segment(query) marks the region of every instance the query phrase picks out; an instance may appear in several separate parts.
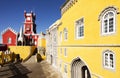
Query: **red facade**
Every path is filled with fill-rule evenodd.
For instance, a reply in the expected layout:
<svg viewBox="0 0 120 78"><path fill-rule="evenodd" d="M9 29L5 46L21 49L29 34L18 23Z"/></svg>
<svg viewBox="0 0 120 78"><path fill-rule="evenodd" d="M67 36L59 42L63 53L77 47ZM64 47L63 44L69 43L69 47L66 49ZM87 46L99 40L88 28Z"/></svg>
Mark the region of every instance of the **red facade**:
<svg viewBox="0 0 120 78"><path fill-rule="evenodd" d="M36 17L35 13L32 12L28 13L25 11L24 14L25 19L24 26L24 34L26 37L27 45L33 45L37 46L38 44L38 36L40 35L36 34L36 26L35 21Z"/></svg>
<svg viewBox="0 0 120 78"><path fill-rule="evenodd" d="M23 31L22 30L22 26L18 35L16 32L15 33L13 29L9 28L5 30L2 34L2 42L3 44L7 44L9 46L18 46L16 45L20 46L24 45L25 46L37 46L38 44L38 36L39 36L36 31L36 24L35 23L36 17L35 13L32 12L28 13L25 11L24 14L25 19Z"/></svg>
<svg viewBox="0 0 120 78"><path fill-rule="evenodd" d="M24 34L31 34L36 33L36 29L35 18L35 14L33 12L27 13L25 10L24 15L25 19L24 26Z"/></svg>
<svg viewBox="0 0 120 78"><path fill-rule="evenodd" d="M17 34L10 28L6 29L2 34L2 42L3 44L7 44L9 46L16 46L17 42Z"/></svg>

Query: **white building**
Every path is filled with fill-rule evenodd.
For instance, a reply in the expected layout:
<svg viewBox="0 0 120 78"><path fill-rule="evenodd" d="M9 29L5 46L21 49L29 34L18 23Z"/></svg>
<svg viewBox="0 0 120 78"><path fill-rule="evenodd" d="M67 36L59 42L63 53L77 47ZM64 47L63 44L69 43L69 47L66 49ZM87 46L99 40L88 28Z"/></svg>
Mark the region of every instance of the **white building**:
<svg viewBox="0 0 120 78"><path fill-rule="evenodd" d="M57 65L57 61L58 55L57 52L58 54L57 48L58 44L57 39L58 41L57 37L58 39L57 31L58 27L61 23L60 24L60 20L58 20L52 24L46 32L46 53L47 61L53 65L55 68Z"/></svg>

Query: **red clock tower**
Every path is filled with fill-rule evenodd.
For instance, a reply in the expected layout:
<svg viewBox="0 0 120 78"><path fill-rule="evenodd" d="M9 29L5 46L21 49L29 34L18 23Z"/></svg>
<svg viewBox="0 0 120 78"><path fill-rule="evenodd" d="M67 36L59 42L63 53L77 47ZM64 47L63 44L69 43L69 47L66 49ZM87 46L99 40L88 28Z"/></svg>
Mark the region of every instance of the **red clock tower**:
<svg viewBox="0 0 120 78"><path fill-rule="evenodd" d="M25 37L25 41L26 45L36 45L37 47L38 41L38 34L36 34L36 26L35 21L36 17L35 13L32 12L32 11L29 13L28 14L25 10L24 12L25 21L24 24L24 28L23 33Z"/></svg>
<svg viewBox="0 0 120 78"><path fill-rule="evenodd" d="M24 34L31 34L35 33L36 35L36 27L35 20L36 16L33 12L29 13L26 13L26 10L24 13L25 20L24 25Z"/></svg>

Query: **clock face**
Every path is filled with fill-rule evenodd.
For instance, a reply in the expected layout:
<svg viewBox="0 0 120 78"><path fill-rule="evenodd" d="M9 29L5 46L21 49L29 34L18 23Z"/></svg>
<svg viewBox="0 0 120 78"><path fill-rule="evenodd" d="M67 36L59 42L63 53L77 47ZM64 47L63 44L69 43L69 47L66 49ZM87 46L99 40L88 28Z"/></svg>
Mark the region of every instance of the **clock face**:
<svg viewBox="0 0 120 78"><path fill-rule="evenodd" d="M27 17L27 20L30 20L30 17Z"/></svg>

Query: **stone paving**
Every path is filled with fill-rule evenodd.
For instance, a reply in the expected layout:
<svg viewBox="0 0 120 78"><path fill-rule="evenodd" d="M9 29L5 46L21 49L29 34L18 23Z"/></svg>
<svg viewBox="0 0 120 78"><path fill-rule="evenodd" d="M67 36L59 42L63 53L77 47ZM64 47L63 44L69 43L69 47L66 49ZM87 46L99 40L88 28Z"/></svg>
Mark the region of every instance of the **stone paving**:
<svg viewBox="0 0 120 78"><path fill-rule="evenodd" d="M27 75L29 73L31 73L31 71L26 68L26 67L19 63L15 64L11 63L10 64L6 64L2 67L0 69L0 78L28 78Z"/></svg>
<svg viewBox="0 0 120 78"><path fill-rule="evenodd" d="M4 65L4 66L0 68L0 78L62 78L61 74L59 73L61 72L59 72L46 61L44 60L38 63L36 62L32 62L30 63L31 62L21 63L23 64L19 63L13 64L14 63Z"/></svg>
<svg viewBox="0 0 120 78"><path fill-rule="evenodd" d="M42 61L39 63L26 63L22 64L25 66L30 70L32 70L32 73L29 73L27 76L30 78L62 78L61 74L59 73L61 72L59 72L46 61Z"/></svg>

